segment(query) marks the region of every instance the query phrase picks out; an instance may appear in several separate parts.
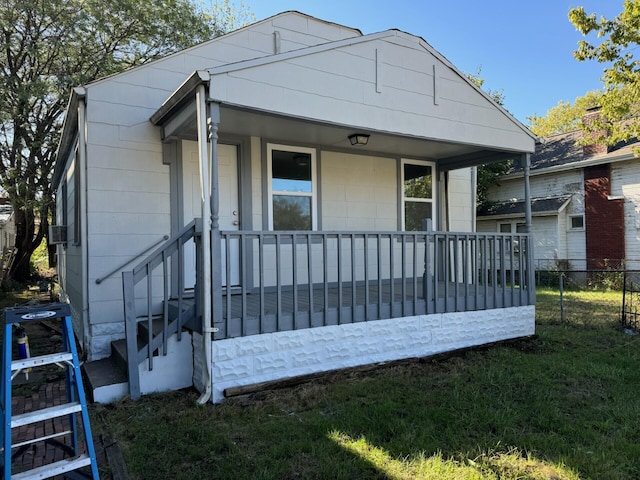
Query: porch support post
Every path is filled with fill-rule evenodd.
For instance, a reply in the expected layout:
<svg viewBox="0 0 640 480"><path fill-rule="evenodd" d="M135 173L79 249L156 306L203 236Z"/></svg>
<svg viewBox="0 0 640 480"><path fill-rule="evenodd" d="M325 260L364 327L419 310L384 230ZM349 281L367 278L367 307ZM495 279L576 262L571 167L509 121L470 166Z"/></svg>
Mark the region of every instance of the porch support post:
<svg viewBox="0 0 640 480"><path fill-rule="evenodd" d="M203 280L200 287L202 307L203 345L205 356L204 380L205 391L198 400L199 403L206 403L210 397L211 393L210 362L211 337L206 331L211 328L211 240L210 232L211 228L210 216L210 188L209 159L207 142L208 138L207 125L206 92L205 83L198 85L196 92L197 124L201 198L202 231L201 244L202 249L200 253L202 259L201 264L201 272L198 272L198 279Z"/></svg>
<svg viewBox="0 0 640 480"><path fill-rule="evenodd" d="M526 232L529 236L527 252L527 282L529 297L529 304L531 305L535 304L535 283L534 250L532 231L532 217L531 204L530 181L530 154L527 153L522 156L522 161L524 169L525 211Z"/></svg>
<svg viewBox="0 0 640 480"><path fill-rule="evenodd" d="M222 321L223 314L222 293L222 257L221 238L219 222L220 212L219 214L220 206L218 163L218 131L220 120L220 112L219 103L210 100L208 104L209 110L209 143L211 163L211 195L210 199L211 221L211 231L212 285L212 315L213 325ZM213 340L210 334L208 340ZM213 333L214 329L210 332Z"/></svg>

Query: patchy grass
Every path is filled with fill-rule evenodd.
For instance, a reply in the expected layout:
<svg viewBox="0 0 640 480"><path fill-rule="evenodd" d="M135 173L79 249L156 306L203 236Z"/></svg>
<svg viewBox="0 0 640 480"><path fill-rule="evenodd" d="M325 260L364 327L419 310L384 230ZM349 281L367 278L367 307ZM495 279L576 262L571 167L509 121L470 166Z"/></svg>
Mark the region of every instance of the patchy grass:
<svg viewBox="0 0 640 480"><path fill-rule="evenodd" d="M640 337L624 335L618 325L619 293L572 293L571 313L564 322L558 321L558 291L542 290L539 294L537 337L498 347L464 352L444 359L397 363L366 372L347 371L296 387L266 392L228 401L225 405L195 406L197 393L190 391L148 396L137 402L127 401L105 406L96 405L91 409L99 428L107 429L123 449L130 475L138 479L195 478L244 479L618 479L640 478L640 400L636 391L640 381Z"/></svg>

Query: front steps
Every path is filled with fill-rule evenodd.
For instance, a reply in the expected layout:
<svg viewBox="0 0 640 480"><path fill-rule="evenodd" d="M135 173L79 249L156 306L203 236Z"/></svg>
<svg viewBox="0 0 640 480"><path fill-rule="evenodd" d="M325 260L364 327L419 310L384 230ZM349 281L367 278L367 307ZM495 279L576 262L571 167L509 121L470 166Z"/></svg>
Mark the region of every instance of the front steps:
<svg viewBox="0 0 640 480"><path fill-rule="evenodd" d="M180 342L175 334L167 340L167 355L157 354L153 356L153 369L149 371L149 363L147 359L139 365L140 382L141 394L174 390L192 386L193 380L193 355L192 336L190 332L183 330ZM84 363L82 370L86 380L85 386L92 401L98 403L109 403L120 400L129 394L129 387L126 374L127 368L126 341L122 339L111 343L111 357ZM138 325L142 331L138 338L147 338L145 329L146 321Z"/></svg>

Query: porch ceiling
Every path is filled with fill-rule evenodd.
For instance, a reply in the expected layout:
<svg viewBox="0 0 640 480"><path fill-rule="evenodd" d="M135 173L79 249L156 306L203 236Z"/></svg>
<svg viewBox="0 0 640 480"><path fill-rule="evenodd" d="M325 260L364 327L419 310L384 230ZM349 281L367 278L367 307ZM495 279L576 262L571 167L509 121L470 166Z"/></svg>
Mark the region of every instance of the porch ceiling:
<svg viewBox="0 0 640 480"><path fill-rule="evenodd" d="M444 171L515 158L521 153L492 150L472 145L439 141L434 139L403 136L387 132L379 132L346 125L328 124L306 119L287 117L271 113L222 104L220 108L219 135L223 140L225 136L254 136L267 139L272 142L315 145L341 150L351 150L355 153L363 153L438 160L439 168ZM197 128L195 103L186 103L170 119L158 122L162 129L163 141L172 138L197 139ZM352 146L347 137L353 133L368 133L370 137L367 145Z"/></svg>

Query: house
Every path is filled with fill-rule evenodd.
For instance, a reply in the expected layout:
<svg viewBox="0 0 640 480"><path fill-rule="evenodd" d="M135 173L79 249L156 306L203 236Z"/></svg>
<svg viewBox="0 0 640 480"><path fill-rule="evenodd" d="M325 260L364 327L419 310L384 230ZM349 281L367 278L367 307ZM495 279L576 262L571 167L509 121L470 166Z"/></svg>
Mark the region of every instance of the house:
<svg viewBox="0 0 640 480"><path fill-rule="evenodd" d="M534 334L535 296L527 234L474 234L475 165L509 158L526 159L535 150L535 137L423 39L394 29L368 35L291 10L156 61L72 90L53 175L57 190L56 223L66 231L66 240L58 246L60 294L71 305L74 327L89 361L85 364L96 401L108 401L128 393L135 397L148 392L194 385L203 392L202 401L221 402L230 388L341 368L432 354ZM103 373L116 362L127 374Z"/></svg>
<svg viewBox="0 0 640 480"><path fill-rule="evenodd" d="M538 144L535 153L531 158L530 175L532 223L536 269L543 270L561 269L579 271L626 267L632 269L640 268L640 239L637 232L640 227L640 161L632 154L635 141L611 146L603 144L581 146L582 129L549 137ZM477 227L478 232L513 232L524 231L523 169L516 163L510 172L500 179L500 184L489 191L489 204L478 212ZM593 109L583 118L583 122L589 122L591 117L599 114L597 109Z"/></svg>
<svg viewBox="0 0 640 480"><path fill-rule="evenodd" d="M3 255L10 249L14 248L15 244L15 221L13 207L8 198L0 198L0 253Z"/></svg>

